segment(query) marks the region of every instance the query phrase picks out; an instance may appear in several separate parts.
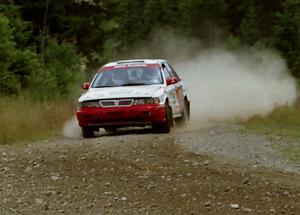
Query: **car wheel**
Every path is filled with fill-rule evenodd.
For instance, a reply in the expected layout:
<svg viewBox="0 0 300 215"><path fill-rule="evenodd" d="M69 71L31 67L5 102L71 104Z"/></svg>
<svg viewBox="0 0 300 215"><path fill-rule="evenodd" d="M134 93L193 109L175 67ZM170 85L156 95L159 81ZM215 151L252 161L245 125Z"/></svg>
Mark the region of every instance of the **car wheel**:
<svg viewBox="0 0 300 215"><path fill-rule="evenodd" d="M118 129L115 127L104 127L104 130L107 132L114 132Z"/></svg>
<svg viewBox="0 0 300 215"><path fill-rule="evenodd" d="M180 124L184 124L188 121L190 120L190 103L186 101L184 101L183 109L181 117L179 118L177 122Z"/></svg>
<svg viewBox="0 0 300 215"><path fill-rule="evenodd" d="M155 132L162 133L169 133L171 128L174 124L173 125L173 120L172 109L171 108L167 103L166 108L166 121L164 123L156 124L156 123L152 125L152 127Z"/></svg>
<svg viewBox="0 0 300 215"><path fill-rule="evenodd" d="M90 127L82 127L82 136L85 138L89 138L94 137L94 129Z"/></svg>

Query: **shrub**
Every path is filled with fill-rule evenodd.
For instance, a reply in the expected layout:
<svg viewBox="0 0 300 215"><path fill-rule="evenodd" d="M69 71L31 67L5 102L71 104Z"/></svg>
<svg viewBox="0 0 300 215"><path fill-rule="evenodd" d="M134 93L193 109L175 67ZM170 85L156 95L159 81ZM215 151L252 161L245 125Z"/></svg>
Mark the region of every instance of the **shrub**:
<svg viewBox="0 0 300 215"><path fill-rule="evenodd" d="M4 15L0 13L0 89L2 93L5 93L16 94L20 91L20 86L15 76L14 75L13 71L9 70L9 69L13 62L14 57L16 56L17 52L15 48L15 44L11 41L11 30L9 27L9 20Z"/></svg>
<svg viewBox="0 0 300 215"><path fill-rule="evenodd" d="M81 58L76 54L76 50L74 46L69 43L64 43L60 44L55 40L53 39L49 41L45 51L45 66L46 72L44 72L42 76L35 76L36 78L45 79L41 81L45 84L42 90L48 90L48 98L63 97L63 98L69 95L71 87L75 80L80 70Z"/></svg>

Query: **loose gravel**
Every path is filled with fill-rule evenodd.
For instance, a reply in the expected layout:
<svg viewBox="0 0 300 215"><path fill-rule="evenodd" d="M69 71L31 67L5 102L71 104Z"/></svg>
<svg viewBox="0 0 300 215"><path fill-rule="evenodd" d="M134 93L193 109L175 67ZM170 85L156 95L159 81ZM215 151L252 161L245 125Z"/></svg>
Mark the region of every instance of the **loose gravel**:
<svg viewBox="0 0 300 215"><path fill-rule="evenodd" d="M293 163L282 156L280 152L287 144L284 140L279 137L275 137L271 138L267 136L259 135L255 133L244 132L243 126L234 124L222 124L220 125L199 129L192 129L192 131L179 132L176 136L176 143L180 145L187 150L197 154L212 154L220 156L225 159L229 159L244 163L251 164L254 166L260 166L277 169L284 171L300 172L300 165L296 163Z"/></svg>
<svg viewBox="0 0 300 215"><path fill-rule="evenodd" d="M205 215L244 214L300 214L300 186L298 173L285 172L265 167L261 168L258 164L280 165L275 151L270 151L273 143L263 142L264 138L254 135L240 133L240 128L232 125L223 125L203 129L187 127L173 129L170 134L153 134L149 129L122 131L108 134L101 132L98 137L89 139L78 139L58 138L53 140L36 143L5 146L0 146L0 215L19 214L86 214L97 215L108 214L201 214ZM238 161L243 160L244 164L233 162L229 159ZM253 161L257 168L248 165ZM248 138L252 138L253 144L248 143ZM276 161L264 161L272 158Z"/></svg>

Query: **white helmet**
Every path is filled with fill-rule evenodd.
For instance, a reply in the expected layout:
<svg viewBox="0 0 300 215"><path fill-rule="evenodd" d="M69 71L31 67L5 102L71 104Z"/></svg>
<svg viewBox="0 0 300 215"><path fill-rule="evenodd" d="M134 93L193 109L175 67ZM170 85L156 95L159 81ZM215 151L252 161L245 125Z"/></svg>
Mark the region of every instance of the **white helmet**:
<svg viewBox="0 0 300 215"><path fill-rule="evenodd" d="M126 71L120 70L115 70L117 71L113 71L112 76L112 80L114 84L119 85L126 84L128 81L128 77Z"/></svg>

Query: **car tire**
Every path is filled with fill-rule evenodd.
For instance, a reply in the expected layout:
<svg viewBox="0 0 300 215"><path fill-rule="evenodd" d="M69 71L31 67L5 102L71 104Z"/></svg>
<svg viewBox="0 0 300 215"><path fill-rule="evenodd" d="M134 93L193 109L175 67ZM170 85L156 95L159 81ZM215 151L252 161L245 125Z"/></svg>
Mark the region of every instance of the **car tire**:
<svg viewBox="0 0 300 215"><path fill-rule="evenodd" d="M152 125L153 130L158 133L169 133L171 128L174 124L173 119L172 111L171 107L167 104L166 105L166 121L164 123L160 123L156 124L156 123Z"/></svg>
<svg viewBox="0 0 300 215"><path fill-rule="evenodd" d="M94 129L90 127L82 127L82 136L85 138L89 138L94 137Z"/></svg>
<svg viewBox="0 0 300 215"><path fill-rule="evenodd" d="M183 109L181 117L176 121L180 124L186 124L190 119L190 103L188 101L184 101Z"/></svg>

